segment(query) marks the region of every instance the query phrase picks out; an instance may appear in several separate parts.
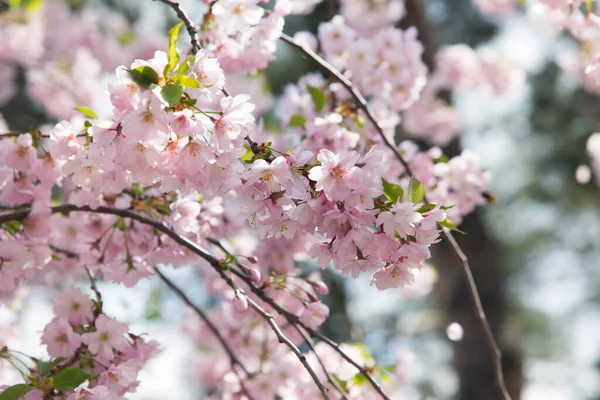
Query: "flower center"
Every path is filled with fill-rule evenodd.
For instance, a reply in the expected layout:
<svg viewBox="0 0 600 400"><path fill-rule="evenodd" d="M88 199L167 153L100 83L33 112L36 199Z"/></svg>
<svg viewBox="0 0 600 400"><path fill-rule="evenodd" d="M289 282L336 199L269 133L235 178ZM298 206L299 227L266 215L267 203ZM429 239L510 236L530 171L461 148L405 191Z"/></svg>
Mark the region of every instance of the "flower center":
<svg viewBox="0 0 600 400"><path fill-rule="evenodd" d="M347 173L347 171L343 169L343 167L342 166L338 164L332 169L332 173L337 180L341 180Z"/></svg>

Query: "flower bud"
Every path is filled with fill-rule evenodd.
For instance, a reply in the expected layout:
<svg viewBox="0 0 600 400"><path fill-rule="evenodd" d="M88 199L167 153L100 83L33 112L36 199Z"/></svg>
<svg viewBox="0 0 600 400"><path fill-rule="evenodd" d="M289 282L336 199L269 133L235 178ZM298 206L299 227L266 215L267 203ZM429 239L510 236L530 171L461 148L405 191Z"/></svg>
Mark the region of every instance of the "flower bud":
<svg viewBox="0 0 600 400"><path fill-rule="evenodd" d="M246 258L248 259L248 261L253 264L258 264L258 258L255 256L250 256Z"/></svg>
<svg viewBox="0 0 600 400"><path fill-rule="evenodd" d="M328 294L329 292L329 290L326 284L322 281L316 281L311 283L317 293L324 295Z"/></svg>
<svg viewBox="0 0 600 400"><path fill-rule="evenodd" d="M252 268L248 268L248 272L250 275L250 277L251 281L256 283L260 282L261 278L261 274L259 270L257 269Z"/></svg>
<svg viewBox="0 0 600 400"><path fill-rule="evenodd" d="M236 290L236 294L233 300L234 309L239 312L241 312L245 311L248 307L248 303L247 299L245 295L241 294L239 290Z"/></svg>

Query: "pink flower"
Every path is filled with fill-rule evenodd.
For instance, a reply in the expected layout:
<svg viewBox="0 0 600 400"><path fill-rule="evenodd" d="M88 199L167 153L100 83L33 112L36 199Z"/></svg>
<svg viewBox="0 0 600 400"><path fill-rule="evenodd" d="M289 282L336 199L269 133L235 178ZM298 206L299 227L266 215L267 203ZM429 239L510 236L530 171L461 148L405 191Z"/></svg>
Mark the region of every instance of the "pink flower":
<svg viewBox="0 0 600 400"><path fill-rule="evenodd" d="M45 328L42 337L42 343L47 346L48 354L53 357L70 357L81 344L81 340L80 336L73 332L72 328L66 320L62 318L54 318Z"/></svg>
<svg viewBox="0 0 600 400"><path fill-rule="evenodd" d="M220 104L223 115L216 121L213 138L218 144L221 149L225 149L229 148L231 140L237 139L240 134L242 125L252 122L254 118L251 113L256 106L248 102L250 96L245 94L241 94L234 97L226 97L220 100Z"/></svg>
<svg viewBox="0 0 600 400"><path fill-rule="evenodd" d="M322 190L328 199L334 201L344 201L349 197L351 189L360 182L355 173L358 168L354 166L359 157L357 152L351 151L341 155L336 154L328 150L324 149L319 152L317 159L321 162L321 166L317 166L310 169L309 175L309 179L316 182L315 190Z"/></svg>
<svg viewBox="0 0 600 400"><path fill-rule="evenodd" d="M127 326L112 319L107 318L103 313L96 320L95 324L96 330L95 332L86 333L82 335L82 340L93 354L99 355L109 360L114 358L113 350L121 351L127 347L127 342L123 336L128 330Z"/></svg>
<svg viewBox="0 0 600 400"><path fill-rule="evenodd" d="M216 2L212 8L212 12L215 17L220 27L228 33L234 33L238 31L242 31L247 30L249 26L258 24L260 21L264 13L264 9L258 6L256 0L221 0Z"/></svg>
<svg viewBox="0 0 600 400"><path fill-rule="evenodd" d="M399 262L379 269L373 274L370 285L374 285L380 290L384 290L392 288L401 288L413 283L415 279L415 270L409 268L406 264Z"/></svg>
<svg viewBox="0 0 600 400"><path fill-rule="evenodd" d="M92 310L93 304L92 300L79 289L72 286L70 286L60 292L57 296L55 301L53 310L55 315L67 319L71 324L78 325L85 324L93 319L93 314Z"/></svg>
<svg viewBox="0 0 600 400"><path fill-rule="evenodd" d="M416 228L416 226L423 218L421 214L415 211L415 206L409 202L399 202L394 205L389 212L381 212L377 218L377 224L383 225L383 228L386 233L392 236L397 232L401 238L406 239L407 235L414 235Z"/></svg>
<svg viewBox="0 0 600 400"><path fill-rule="evenodd" d="M262 159L255 160L250 168L242 175L249 185L259 182L258 188L265 186L267 194L269 194L283 190L281 186L286 184L292 177L290 170L290 167L285 157L278 157L270 163Z"/></svg>
<svg viewBox="0 0 600 400"><path fill-rule="evenodd" d="M317 302L312 302L307 305L302 312L300 316L300 320L309 327L314 328L322 324L329 315L329 309L326 305L319 301Z"/></svg>
<svg viewBox="0 0 600 400"><path fill-rule="evenodd" d="M32 167L36 159L36 151L34 147L32 147L33 140L30 134L22 134L18 136L16 143L12 143L12 141L4 141L3 144L8 146L8 151L6 151L5 162L8 167L19 170L26 171Z"/></svg>

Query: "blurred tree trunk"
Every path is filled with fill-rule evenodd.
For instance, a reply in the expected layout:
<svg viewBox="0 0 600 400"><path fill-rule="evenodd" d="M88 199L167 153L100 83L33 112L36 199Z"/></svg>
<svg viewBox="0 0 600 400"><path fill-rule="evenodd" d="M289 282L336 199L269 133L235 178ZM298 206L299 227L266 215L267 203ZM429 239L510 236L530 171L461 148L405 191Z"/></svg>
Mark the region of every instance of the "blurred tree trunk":
<svg viewBox="0 0 600 400"><path fill-rule="evenodd" d="M489 400L502 399L495 382L494 364L483 331L476 317L466 280L462 271L462 264L452 249L443 241L434 247L433 260L439 274L439 281L434 291L444 318L444 327L453 322L459 323L464 328L464 335L461 341L453 343L455 369L458 376L460 388L458 398L462 400ZM503 355L502 361L506 385L513 399L519 400L523 383L522 358L515 321L509 321L505 285L505 278L502 273L499 244L486 231L484 221L480 213L474 213L466 218L461 227L467 234L457 235L457 240L469 259L475 281L481 298L482 304L494 334ZM416 26L419 32L419 37L425 47L423 58L430 71L435 70L434 57L437 47L433 38L435 34L427 20L423 0L406 0L407 15L401 22L401 27ZM443 151L450 157L460 154L462 150L457 139Z"/></svg>

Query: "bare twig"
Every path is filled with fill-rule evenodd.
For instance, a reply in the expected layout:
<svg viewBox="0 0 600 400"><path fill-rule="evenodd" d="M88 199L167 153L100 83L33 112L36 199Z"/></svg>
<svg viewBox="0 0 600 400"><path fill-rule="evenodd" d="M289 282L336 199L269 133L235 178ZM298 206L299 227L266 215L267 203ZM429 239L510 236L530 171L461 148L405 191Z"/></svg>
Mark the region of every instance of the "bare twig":
<svg viewBox="0 0 600 400"><path fill-rule="evenodd" d="M93 209L88 206L78 206L70 204L64 204L50 208L52 213L59 213L82 212L115 215L124 218L128 218L133 220L150 226L169 237L178 244L183 246L208 262L222 278L227 282L229 286L235 289L237 286L229 276L224 272L223 268L218 259L213 256L194 242L187 238L179 235L162 223L149 218L127 209L120 209L103 206ZM289 339L285 337L274 320L272 316L265 311L257 304L252 299L248 298L248 302L251 307L265 319L277 336L280 342L286 344L299 359L311 376L326 400L330 399L329 398L327 391L313 369L307 362L305 357ZM27 209L6 213L0 213L0 224L13 220L24 220L31 210ZM234 269L230 269L237 274L236 275L244 278L244 280L251 283L250 279L242 273ZM276 304L273 300L269 298L273 304Z"/></svg>
<svg viewBox="0 0 600 400"><path fill-rule="evenodd" d="M263 301L272 307L287 320L289 324L297 329L301 327L307 331L311 336L319 339L324 342L340 355L349 363L359 370L384 400L391 400L371 375L367 369L363 367L350 357L340 348L339 344L303 323L298 316L284 309L253 282L248 277L236 270L232 269L232 273L245 282L253 293L259 297ZM231 254L221 243L209 237L208 241L216 245L227 254L231 256Z"/></svg>
<svg viewBox="0 0 600 400"><path fill-rule="evenodd" d="M461 261L463 269L463 273L468 284L469 290L476 316L484 332L489 351L494 361L494 368L496 377L496 383L505 400L510 400L510 396L506 388L503 375L501 360L501 353L494 337L481 303L477 288L466 256L452 235L447 231L442 228L442 233L443 237L450 246ZM392 151L397 159L404 167L407 173L412 176L413 174L408 163L399 152L394 144L389 141L380 125L378 123L367 102L357 89L353 86L352 82L312 50L294 41L294 39L282 32L281 38L283 41L303 52L306 56L313 60L320 68L330 74L348 90L353 98L358 104L381 137L386 146ZM428 203L426 195L424 199L426 203Z"/></svg>
<svg viewBox="0 0 600 400"><path fill-rule="evenodd" d="M323 383L322 383L314 370L307 361L305 355L284 335L279 327L276 323L273 316L260 307L255 301L250 298L247 298L249 306L266 320L278 338L279 342L287 345L297 357L311 376L325 399L329 400L328 389L324 387Z"/></svg>
<svg viewBox="0 0 600 400"><path fill-rule="evenodd" d="M190 37L191 46L191 53L195 54L199 51L201 47L199 43L197 30L193 22L189 18L184 10L180 6L179 2L175 1L167 0L152 0L154 1L158 1L168 6L174 10L178 17L184 24Z"/></svg>
<svg viewBox="0 0 600 400"><path fill-rule="evenodd" d="M254 400L243 384L243 380L235 368L239 366L246 376L250 376L250 373L237 357L216 326L204 311L193 303L182 290L163 274L161 270L155 268L154 270L161 280L188 306L203 320L220 343L227 354L229 358L232 370L238 377L243 392L250 400Z"/></svg>
<svg viewBox="0 0 600 400"><path fill-rule="evenodd" d="M344 400L349 400L344 389L340 386L338 382L332 378L330 373L327 370L321 358L317 353L314 344L309 336L299 327L295 324L291 324L296 330L303 338L308 347L312 351L327 377L331 385L336 388L336 389L340 394Z"/></svg>
<svg viewBox="0 0 600 400"><path fill-rule="evenodd" d="M95 278L91 273L91 272L87 266L84 266L85 270L90 281L90 285L93 292L95 293L98 305L98 308L101 309L102 307L102 297L100 292L98 288L97 287Z"/></svg>

